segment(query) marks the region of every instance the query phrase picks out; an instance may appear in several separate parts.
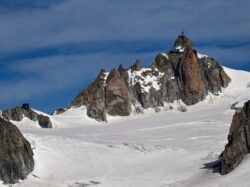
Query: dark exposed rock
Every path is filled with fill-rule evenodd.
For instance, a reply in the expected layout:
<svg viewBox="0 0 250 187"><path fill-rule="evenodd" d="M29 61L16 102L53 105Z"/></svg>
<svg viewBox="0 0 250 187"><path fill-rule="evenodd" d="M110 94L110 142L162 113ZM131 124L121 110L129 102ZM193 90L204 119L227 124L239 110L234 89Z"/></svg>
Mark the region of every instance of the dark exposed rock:
<svg viewBox="0 0 250 187"><path fill-rule="evenodd" d="M103 102L105 101L100 100L96 99L98 100L92 100L90 104L89 106L88 104L87 111L87 115L91 118L96 119L98 121L107 121L105 110L105 104Z"/></svg>
<svg viewBox="0 0 250 187"><path fill-rule="evenodd" d="M219 63L212 58L207 57L207 58L198 59L198 63L203 75L203 79L205 83L207 88L210 92L214 94L219 94L217 93L221 92L221 88L223 88L227 87L231 80L229 76L227 75L223 69L219 64Z"/></svg>
<svg viewBox="0 0 250 187"><path fill-rule="evenodd" d="M151 68L156 68L161 72L166 72L170 70L172 71L173 67L173 66L171 62L164 54L161 53L157 55L155 59L155 61L151 66Z"/></svg>
<svg viewBox="0 0 250 187"><path fill-rule="evenodd" d="M104 92L104 84L106 80L105 81L106 74L105 76L105 71L106 70L102 69L99 74L96 80L84 90L69 104L68 108L73 107L88 106L92 100L96 98L100 98L102 101L102 98L101 98Z"/></svg>
<svg viewBox="0 0 250 187"><path fill-rule="evenodd" d="M217 61L210 57L202 56L192 47L192 41L183 34L176 39L173 50L168 53L162 53L158 54L150 68L141 68L141 63L138 59L129 69L125 69L121 64L117 70L114 69L109 73L102 70L97 79L88 87L83 91L70 103L69 107L75 107L86 106L88 116L94 118L99 121L106 121L106 114L113 115L121 115L119 116L129 115L133 110L138 113L142 112L142 109L153 108L157 109L165 104L163 103L173 103L174 101L181 100L187 105L195 104L204 99L209 92L216 95L220 93L223 88L227 87L231 80Z"/></svg>
<svg viewBox="0 0 250 187"><path fill-rule="evenodd" d="M128 89L125 82L120 76L119 72L115 70L112 70L108 76L107 79L107 84L105 92L105 104L106 110L109 115L116 116L128 116L130 113L132 109L131 110L131 105L129 97Z"/></svg>
<svg viewBox="0 0 250 187"><path fill-rule="evenodd" d="M33 121L38 121L39 125L43 128L52 128L52 124L49 118L49 117L39 114L30 108L29 105L23 105L21 106L22 107L18 106L16 108L4 110L2 112L2 117L7 120L17 121L21 121L24 117L26 117Z"/></svg>
<svg viewBox="0 0 250 187"><path fill-rule="evenodd" d="M106 79L107 79L105 70L101 70L96 80L84 90L72 101L68 107L68 108L73 107L78 107L83 106L83 105L87 107L87 115L92 118L96 119L98 121L106 121L105 104L105 93Z"/></svg>
<svg viewBox="0 0 250 187"><path fill-rule="evenodd" d="M152 88L151 88L149 92L145 92L142 88L142 85L138 83L135 86L136 93L137 93L136 97L141 105L144 109L151 108L155 108L159 106L163 106L163 101L161 96L161 92L156 90Z"/></svg>
<svg viewBox="0 0 250 187"><path fill-rule="evenodd" d="M129 88L129 76L127 71L128 70L124 68L122 64L118 67L118 71L120 75L120 76L125 82L128 88Z"/></svg>
<svg viewBox="0 0 250 187"><path fill-rule="evenodd" d="M185 48L183 56L182 56L180 64L181 80L183 84L184 92L185 97L182 97L183 101L188 105L194 104L204 99L205 95L207 94L207 90L205 88L205 84L203 79L202 78L202 73L199 67L197 60L197 58L194 53L191 47L190 48L189 46Z"/></svg>
<svg viewBox="0 0 250 187"><path fill-rule="evenodd" d="M184 35L182 35L178 36L179 37L175 40L174 47L175 48L180 47L184 48L185 47L191 47L192 49L192 42L189 38Z"/></svg>
<svg viewBox="0 0 250 187"><path fill-rule="evenodd" d="M16 121L21 121L23 118L23 111L21 107L17 106L16 108L4 110L2 112L2 116L4 119Z"/></svg>
<svg viewBox="0 0 250 187"><path fill-rule="evenodd" d="M245 103L243 108L242 109L235 112L230 129L228 136L228 142L226 146L225 145L225 149L221 155L221 174L226 174L230 172L240 164L244 158L250 151L250 99L249 101Z"/></svg>
<svg viewBox="0 0 250 187"><path fill-rule="evenodd" d="M23 136L16 126L0 117L0 174L0 179L6 183L14 183L18 182L19 179L25 179L28 174L32 171L34 167L33 152L29 143Z"/></svg>
<svg viewBox="0 0 250 187"><path fill-rule="evenodd" d="M67 110L63 108L59 108L57 109L53 111L52 111L51 115L58 115L63 113Z"/></svg>
<svg viewBox="0 0 250 187"><path fill-rule="evenodd" d="M141 61L140 60L136 60L136 62L131 66L131 70L134 71L140 71L141 69Z"/></svg>
<svg viewBox="0 0 250 187"><path fill-rule="evenodd" d="M115 79L120 78L120 74L116 69L112 69L110 73L108 75L106 81L106 83L110 81L111 79Z"/></svg>
<svg viewBox="0 0 250 187"><path fill-rule="evenodd" d="M237 107L237 106L239 102L236 102L232 104L231 107L232 110L240 110L241 108L242 107Z"/></svg>
<svg viewBox="0 0 250 187"><path fill-rule="evenodd" d="M125 69L124 67L121 63L118 68L119 73L121 74L126 71L126 67Z"/></svg>
<svg viewBox="0 0 250 187"><path fill-rule="evenodd" d="M39 125L41 126L39 127L46 128L52 128L52 124L49 117L47 116L46 116L39 114L37 117Z"/></svg>
<svg viewBox="0 0 250 187"><path fill-rule="evenodd" d="M232 104L231 107L232 110L240 111L243 107L245 102L249 101L246 99L242 99L244 100L240 100Z"/></svg>
<svg viewBox="0 0 250 187"><path fill-rule="evenodd" d="M26 109L26 110L30 109L30 107L28 103L24 103L23 105L22 103L22 109Z"/></svg>

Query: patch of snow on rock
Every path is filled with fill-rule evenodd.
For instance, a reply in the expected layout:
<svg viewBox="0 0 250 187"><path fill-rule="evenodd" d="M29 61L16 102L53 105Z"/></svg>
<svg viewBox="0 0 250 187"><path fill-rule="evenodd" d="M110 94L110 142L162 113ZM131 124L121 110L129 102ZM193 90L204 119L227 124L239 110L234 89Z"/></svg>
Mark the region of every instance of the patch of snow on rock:
<svg viewBox="0 0 250 187"><path fill-rule="evenodd" d="M159 80L163 77L164 73L160 72L158 72L158 75L155 75L151 68L143 68L139 71L134 71L128 70L129 78L131 84L134 85L138 83L140 84L143 92L149 92L150 89L153 88L157 91L158 90L160 90L160 85Z"/></svg>
<svg viewBox="0 0 250 187"><path fill-rule="evenodd" d="M168 59L169 61L169 58L167 54L165 53L161 53L161 55L162 55Z"/></svg>
<svg viewBox="0 0 250 187"><path fill-rule="evenodd" d="M183 53L185 48L186 47L181 46L177 46L175 49L179 50L180 53Z"/></svg>
<svg viewBox="0 0 250 187"><path fill-rule="evenodd" d="M198 53L197 52L197 56L199 59L206 58L209 56L204 54Z"/></svg>
<svg viewBox="0 0 250 187"><path fill-rule="evenodd" d="M180 50L178 51L182 53L183 52L184 52L185 47L181 46L178 46L174 49Z"/></svg>

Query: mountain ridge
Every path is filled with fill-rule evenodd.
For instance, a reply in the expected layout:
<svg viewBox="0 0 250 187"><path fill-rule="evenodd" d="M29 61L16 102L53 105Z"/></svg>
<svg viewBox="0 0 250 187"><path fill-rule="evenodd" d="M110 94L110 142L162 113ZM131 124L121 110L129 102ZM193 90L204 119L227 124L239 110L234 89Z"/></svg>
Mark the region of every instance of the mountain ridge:
<svg viewBox="0 0 250 187"><path fill-rule="evenodd" d="M54 116L62 114L72 108L79 108L83 107L82 115L93 119L99 122L108 122L107 116L129 116L133 113L138 114L144 113L148 109L152 109L158 112L162 110L171 110L175 108L183 112L187 111L187 106L201 102L210 94L215 95L219 95L223 89L230 85L231 79L220 64L213 58L199 53L193 47L192 41L184 35L179 35L174 43L173 48L168 52L162 52L157 54L153 63L147 68L141 67L141 60L136 60L135 63L126 69L121 63L117 69L113 69L109 72L103 69L100 72L95 81L88 86L75 97L66 108L62 108L54 110L51 115ZM46 124L41 126L46 128L56 126L52 120L50 115L46 115L37 111L28 112L22 109L19 112L18 107L13 109L5 110L2 112L7 120L20 121L20 118L26 117L31 120L36 121L38 115L45 119ZM16 114L18 110L19 115L18 120L14 118L12 114ZM31 113L36 115L25 115Z"/></svg>
<svg viewBox="0 0 250 187"><path fill-rule="evenodd" d="M192 41L184 35L179 35L174 44L174 48L167 53L159 53L156 57L152 65L148 68L142 68L140 60L138 60L128 69L124 68L122 64L117 69L113 69L109 72L101 70L95 81L91 84L72 100L67 108L86 106L88 116L98 121L107 121L106 115L117 116L128 116L134 111L137 113L142 113L144 109L153 108L158 112L158 107L162 107L166 103L173 103L174 101L181 100L187 105L192 105L204 100L205 96L210 92L215 95L222 91L220 89L227 87L231 80L217 61L210 57L198 53L192 46Z"/></svg>

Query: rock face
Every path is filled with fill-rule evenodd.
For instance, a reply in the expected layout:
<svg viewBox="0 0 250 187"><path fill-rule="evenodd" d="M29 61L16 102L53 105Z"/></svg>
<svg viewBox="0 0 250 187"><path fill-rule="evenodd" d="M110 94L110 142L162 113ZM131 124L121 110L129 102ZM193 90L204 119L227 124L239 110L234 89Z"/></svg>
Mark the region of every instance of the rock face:
<svg viewBox="0 0 250 187"><path fill-rule="evenodd" d="M106 80L108 73L104 71L106 70L101 70L97 78L94 82L94 83L90 85L83 91L72 101L68 107L75 107L86 106L87 108L87 115L92 118L96 119L98 121L106 121L105 104L105 92Z"/></svg>
<svg viewBox="0 0 250 187"><path fill-rule="evenodd" d="M174 44L174 47L175 49L180 48L191 47L192 45L192 41L187 37L183 34L179 36L178 37L176 40Z"/></svg>
<svg viewBox="0 0 250 187"><path fill-rule="evenodd" d="M226 174L230 172L240 164L244 158L250 151L250 99L249 101L245 103L243 108L239 110L234 114L228 137L228 143L225 147L225 149L221 155L221 174Z"/></svg>
<svg viewBox="0 0 250 187"><path fill-rule="evenodd" d="M183 84L184 92L183 92L185 96L184 95L183 100L186 104L190 105L198 102L204 99L204 98L207 94L207 89L206 91L204 80L202 77L202 73L197 60L197 57L193 51L191 46L187 46L184 50L184 52L180 62L181 70L181 80Z"/></svg>
<svg viewBox="0 0 250 187"><path fill-rule="evenodd" d="M31 109L28 104L24 104L21 106L17 106L16 108L4 110L2 112L2 117L7 120L17 121L21 121L24 117L26 117L33 121L38 121L39 125L43 128L52 128L52 124L49 118L49 117L39 114Z"/></svg>
<svg viewBox="0 0 250 187"><path fill-rule="evenodd" d="M132 110L131 107L129 96L129 93L125 82L122 78L117 70L113 69L110 73L107 78L107 83L105 91L105 103L106 111L109 115L116 116L128 116Z"/></svg>
<svg viewBox="0 0 250 187"><path fill-rule="evenodd" d="M135 63L131 66L131 70L134 71L140 71L141 69L141 62L138 58Z"/></svg>
<svg viewBox="0 0 250 187"><path fill-rule="evenodd" d="M138 113L148 108L154 108L157 112L159 107L163 107L167 103L171 103L180 100L187 105L193 105L204 99L209 92L216 95L224 88L227 87L231 80L217 61L210 57L200 54L193 48L191 40L182 34L176 40L173 49L167 53L162 53L158 54L150 68L142 68L139 59L129 68L125 69L121 64L117 70L113 69L110 73L102 70L96 80L84 90L69 104L68 108L84 106L86 107L88 116L97 120L98 121L107 121L107 114L114 116L127 116L133 111L138 112Z"/></svg>
<svg viewBox="0 0 250 187"><path fill-rule="evenodd" d="M29 143L23 136L16 126L0 117L0 174L0 179L6 183L14 183L18 182L19 179L25 179L28 174L32 171L34 167L33 152Z"/></svg>

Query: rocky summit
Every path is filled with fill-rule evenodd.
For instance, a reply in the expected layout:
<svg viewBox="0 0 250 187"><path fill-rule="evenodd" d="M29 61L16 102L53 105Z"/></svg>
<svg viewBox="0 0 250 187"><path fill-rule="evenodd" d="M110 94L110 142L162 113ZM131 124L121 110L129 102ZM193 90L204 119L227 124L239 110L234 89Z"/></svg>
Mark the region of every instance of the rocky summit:
<svg viewBox="0 0 250 187"><path fill-rule="evenodd" d="M172 103L176 101L181 101L187 105L193 105L203 100L210 93L217 95L221 92L223 88L227 87L231 80L220 65L214 58L200 54L193 48L191 40L184 35L179 35L174 44L173 49L166 53L161 53L157 55L152 65L148 68L141 67L141 63L138 59L131 67L127 69L120 65L118 69L113 69L111 72L101 71L95 81L84 90L69 104L68 108L85 106L87 110L87 115L99 121L107 121L107 114L113 116L129 116L133 111L140 113L143 109L154 108L156 111L168 103Z"/></svg>
<svg viewBox="0 0 250 187"><path fill-rule="evenodd" d="M243 108L237 110L234 115L233 118L228 137L228 142L226 146L225 145L225 149L221 155L221 174L226 174L230 172L240 164L244 158L250 151L250 99L249 101L245 103Z"/></svg>
<svg viewBox="0 0 250 187"><path fill-rule="evenodd" d="M32 171L34 167L33 152L29 143L23 136L16 126L0 117L0 174L0 179L5 183L16 183L20 178L21 180L25 179L28 174Z"/></svg>
<svg viewBox="0 0 250 187"><path fill-rule="evenodd" d="M49 117L38 113L31 108L30 107L28 104L23 104L22 106L18 106L12 109L3 110L1 114L2 117L7 120L17 121L21 121L24 117L26 117L31 120L36 122L37 121L40 127L45 128L52 128L52 124Z"/></svg>

